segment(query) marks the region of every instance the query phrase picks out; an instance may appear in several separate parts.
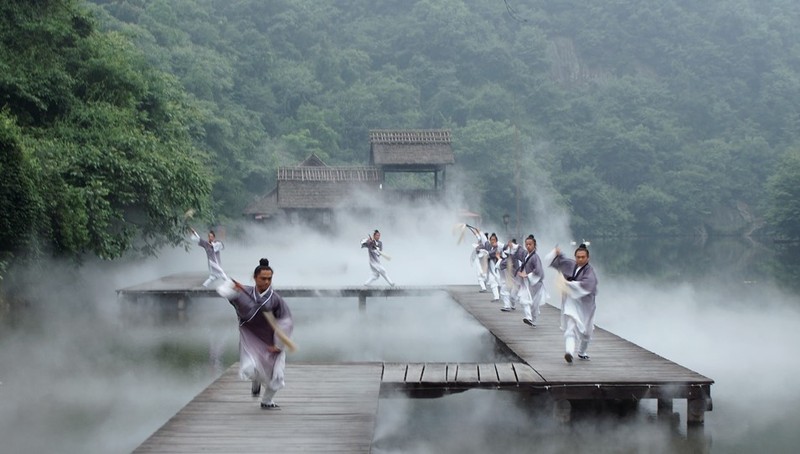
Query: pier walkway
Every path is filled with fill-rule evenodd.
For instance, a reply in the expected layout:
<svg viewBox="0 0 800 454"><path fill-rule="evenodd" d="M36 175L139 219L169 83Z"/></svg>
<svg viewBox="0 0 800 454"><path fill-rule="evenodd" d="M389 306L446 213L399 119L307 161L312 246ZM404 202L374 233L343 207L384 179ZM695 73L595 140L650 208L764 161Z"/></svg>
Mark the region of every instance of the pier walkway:
<svg viewBox="0 0 800 454"><path fill-rule="evenodd" d="M292 385L281 391L282 410L262 411L249 393L249 383L239 381L234 365L140 446L136 452L234 452L257 451L266 444L277 452L370 452L379 398L383 393L399 391L414 397L432 397L475 388L511 390L550 397L562 419L569 419L570 402L591 400L595 401L657 399L659 413L672 413L673 399L686 399L688 425L703 424L705 412L711 410L711 379L669 360L597 326L589 351L591 360L575 360L569 365L564 359L564 340L559 325L560 310L550 305L543 306L536 328L522 323L522 311L500 312L501 304L490 302L487 294L478 292L475 285L428 287L406 287L280 288L280 294L289 297L340 297L357 296L362 307L368 296L425 295L445 291L490 332L501 346L518 359L507 363L403 363L287 364L287 381ZM134 302L145 296L182 299L216 294L198 284L205 276L195 273L169 276L153 282L118 290L121 299Z"/></svg>

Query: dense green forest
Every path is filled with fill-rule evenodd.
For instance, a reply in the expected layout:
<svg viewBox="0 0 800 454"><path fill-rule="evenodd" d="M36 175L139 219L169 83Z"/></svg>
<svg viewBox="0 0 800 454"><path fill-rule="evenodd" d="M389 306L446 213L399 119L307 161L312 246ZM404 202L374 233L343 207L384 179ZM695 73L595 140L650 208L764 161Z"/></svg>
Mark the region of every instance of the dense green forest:
<svg viewBox="0 0 800 454"><path fill-rule="evenodd" d="M364 164L370 128L451 128L459 177L471 182L464 194L488 220L515 212L517 184L524 208L542 191L552 192L569 211L573 230L586 236L762 233L787 238L800 238L800 47L800 4L792 1L721 0L712 4L679 0L540 1L536 0L338 0L93 0L9 1L0 5L0 142L1 146L0 225L7 234L0 241L1 264L25 250L79 257L88 253L110 258L181 241L183 212L192 206L213 223L238 218L245 205L274 186L277 166L296 164L313 151L330 164ZM527 207L520 215L524 224L534 217Z"/></svg>
<svg viewBox="0 0 800 454"><path fill-rule="evenodd" d="M3 176L0 186L0 228L5 233L0 240L0 260L4 268L11 259L49 254L79 258L90 255L113 259L129 251L151 251L166 243L177 244L183 237L183 213L190 207L205 211L209 205L211 175L202 164L208 159L195 143L202 140L201 112L175 77L152 66L129 38L117 33L98 32L95 21L78 1L5 1L0 7L0 172Z"/></svg>

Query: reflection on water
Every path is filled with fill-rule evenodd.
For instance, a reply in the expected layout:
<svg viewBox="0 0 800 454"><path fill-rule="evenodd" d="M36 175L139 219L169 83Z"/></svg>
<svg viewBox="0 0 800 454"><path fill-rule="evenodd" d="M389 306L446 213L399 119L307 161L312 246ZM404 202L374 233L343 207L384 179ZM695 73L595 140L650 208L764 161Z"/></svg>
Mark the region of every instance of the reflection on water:
<svg viewBox="0 0 800 454"><path fill-rule="evenodd" d="M753 245L738 239L713 240L700 245L685 239L620 241L592 241L592 259L599 271L598 324L713 379L714 410L706 415L705 431L686 431L685 401L675 400L674 414L658 418L654 402L643 401L636 407L574 408L572 424L559 424L553 416L553 404L545 399L507 391L473 390L436 399L385 398L380 403L373 450L378 453L489 452L754 452L792 452L800 442L800 395L793 384L800 369L793 332L800 321L800 302L792 290L798 273L796 247L783 245ZM59 300L45 310L19 313L13 327L5 326L0 334L0 437L4 452L130 452L237 359L238 333L233 309L222 299L196 299L182 312L143 304L122 313L113 299L78 299L68 304ZM494 343L493 338L456 304L442 296L430 298L370 298L365 312L359 312L356 299L288 299L296 320L294 337L301 348L291 361L445 361L482 362L510 360Z"/></svg>

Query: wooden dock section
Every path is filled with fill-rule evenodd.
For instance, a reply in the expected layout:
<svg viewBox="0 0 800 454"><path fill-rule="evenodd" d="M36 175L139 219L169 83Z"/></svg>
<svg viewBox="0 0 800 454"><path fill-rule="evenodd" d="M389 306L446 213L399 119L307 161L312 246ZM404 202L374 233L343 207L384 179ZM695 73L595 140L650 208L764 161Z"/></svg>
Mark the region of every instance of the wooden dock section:
<svg viewBox="0 0 800 454"><path fill-rule="evenodd" d="M522 323L522 308L509 312L500 312L501 304L489 302L486 294L478 293L474 286L449 286L449 294L496 337L543 378L544 383L531 385L536 390L549 393L556 399L566 400L603 399L658 399L660 407L671 408L673 398L688 399L688 423L703 423L704 412L712 409L710 391L713 380L662 357L597 326L589 349L590 361L576 359L570 364L564 360L564 338L559 326L560 310L550 305L543 306L536 328Z"/></svg>
<svg viewBox="0 0 800 454"><path fill-rule="evenodd" d="M183 309L191 298L212 297L219 297L215 289L201 286L208 276L206 273L188 272L174 274L155 280L117 290L118 299L122 301L136 301L141 298L158 298L165 302L176 304L179 309ZM424 296L446 291L445 286L397 286L393 287L379 286L349 286L332 288L328 287L315 287L281 286L277 291L284 297L357 297L362 309L366 303L368 297L411 296Z"/></svg>
<svg viewBox="0 0 800 454"><path fill-rule="evenodd" d="M401 391L413 396L436 397L441 395L479 388L490 389L519 389L545 383L544 379L533 370L529 365L522 363L383 363L382 393Z"/></svg>
<svg viewBox="0 0 800 454"><path fill-rule="evenodd" d="M564 338L559 326L560 309L549 305L543 306L536 328L522 323L522 308L509 312L500 312L501 304L490 302L489 294L479 293L475 285L431 287L408 287L280 288L281 295L299 297L337 297L358 296L361 305L371 296L427 295L445 291L491 332L519 360L507 363L399 363L289 364L287 368L287 387L278 394L282 410L262 410L250 394L249 383L239 380L234 365L138 448L136 452L240 452L268 450L278 452L370 452L379 398L383 394L401 391L413 397L434 397L475 388L511 390L550 397L557 418L568 421L572 401L620 401L635 402L642 399L657 399L659 414L672 414L673 399L687 399L687 424L702 425L706 411L711 411L711 379L662 357L597 326L589 350L591 359L564 361ZM121 297L135 300L148 295L167 297L215 296L215 292L199 285L206 276L197 272L170 276L148 283L117 290Z"/></svg>
<svg viewBox="0 0 800 454"><path fill-rule="evenodd" d="M304 453L315 452L338 453L370 453L377 412L382 370L381 363L313 365L291 363L286 371L286 382L291 384L277 394L276 400L282 407L278 410L264 410L260 408L259 398L251 396L250 383L238 378L238 364L234 365L190 402L133 452L140 453L237 453L254 452Z"/></svg>

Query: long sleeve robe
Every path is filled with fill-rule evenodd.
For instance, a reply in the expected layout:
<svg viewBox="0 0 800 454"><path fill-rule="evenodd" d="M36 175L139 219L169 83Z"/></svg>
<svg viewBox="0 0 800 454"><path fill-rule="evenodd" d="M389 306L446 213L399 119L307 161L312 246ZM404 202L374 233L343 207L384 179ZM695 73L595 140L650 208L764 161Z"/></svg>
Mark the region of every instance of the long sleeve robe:
<svg viewBox="0 0 800 454"><path fill-rule="evenodd" d="M535 250L531 253L527 254L519 271L526 273L527 277L522 279L522 285L529 293L533 305L538 308L546 299L546 292L544 286L544 270L540 259Z"/></svg>
<svg viewBox="0 0 800 454"><path fill-rule="evenodd" d="M597 278L593 268L589 262L578 270L575 261L560 254L556 254L554 250L545 258L550 261L550 266L560 271L566 281L565 286L566 293L562 299L561 314L561 326L564 330L566 326L566 317L571 317L575 321L577 329L584 338L590 338L593 332L596 307L595 299L597 292Z"/></svg>
<svg viewBox="0 0 800 454"><path fill-rule="evenodd" d="M247 380L256 380L267 385L274 390L284 387L285 355L284 346L265 317L265 312L272 312L279 327L287 336L291 336L293 329L293 319L288 306L281 296L270 287L264 293L258 294L255 287L243 286L243 290L234 289L232 282L228 281L217 289L218 293L229 301L236 311L239 321L240 345L240 377ZM268 347L279 347L281 352L271 352Z"/></svg>
<svg viewBox="0 0 800 454"><path fill-rule="evenodd" d="M212 242L202 238L195 232L193 236L194 241L202 248L205 250L207 256L209 271L209 275L213 277L223 277L219 270L221 266L221 255L220 251L224 248L224 244L220 241L216 240ZM214 263L219 266L215 268L211 263Z"/></svg>

